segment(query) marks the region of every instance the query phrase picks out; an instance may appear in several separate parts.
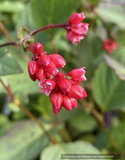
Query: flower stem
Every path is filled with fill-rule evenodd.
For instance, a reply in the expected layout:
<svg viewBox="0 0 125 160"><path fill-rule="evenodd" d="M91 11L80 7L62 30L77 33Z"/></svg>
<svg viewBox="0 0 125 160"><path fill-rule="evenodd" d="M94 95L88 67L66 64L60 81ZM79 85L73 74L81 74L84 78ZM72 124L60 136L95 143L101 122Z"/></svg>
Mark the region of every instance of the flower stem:
<svg viewBox="0 0 125 160"><path fill-rule="evenodd" d="M67 130L65 129L67 128L63 128L61 131L62 134L67 142L72 142L72 140ZM62 122L58 115L55 115L54 113L55 118L57 122L57 124L62 124Z"/></svg>
<svg viewBox="0 0 125 160"><path fill-rule="evenodd" d="M16 42L8 42L10 43L5 43L1 45L0 44L0 48L3 47L11 45L15 45L16 47Z"/></svg>
<svg viewBox="0 0 125 160"><path fill-rule="evenodd" d="M110 141L113 147L116 151L120 152L120 150L112 135L110 133L105 124L103 117L99 112L94 109L94 107L93 107L84 99L80 100L80 101L84 106L82 107L85 107L92 113L102 126Z"/></svg>
<svg viewBox="0 0 125 160"><path fill-rule="evenodd" d="M19 108L25 112L29 117L37 123L44 132L48 138L53 144L57 144L57 143L49 134L46 130L41 122L39 121L38 120L34 115L30 112L21 104L19 100L14 97L13 93L10 88L11 87L7 87L2 80L1 78L0 81L0 82L8 94L11 98L13 102L17 104Z"/></svg>
<svg viewBox="0 0 125 160"><path fill-rule="evenodd" d="M64 24L60 24L54 25L55 24L50 24L41 28L39 28L39 29L32 32L31 33L30 35L32 36L39 32L44 31L42 30L46 30L52 28L65 28L66 24L67 23L62 23Z"/></svg>

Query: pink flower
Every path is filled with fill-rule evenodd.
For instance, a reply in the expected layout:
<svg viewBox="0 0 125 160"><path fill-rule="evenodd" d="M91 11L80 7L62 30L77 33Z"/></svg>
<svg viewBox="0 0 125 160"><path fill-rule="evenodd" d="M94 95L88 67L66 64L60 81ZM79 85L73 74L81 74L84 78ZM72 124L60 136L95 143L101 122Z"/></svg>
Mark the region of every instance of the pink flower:
<svg viewBox="0 0 125 160"><path fill-rule="evenodd" d="M90 24L86 23L81 23L77 24L72 24L71 27L71 31L76 34L81 35L86 35L86 33L88 30L88 25Z"/></svg>
<svg viewBox="0 0 125 160"><path fill-rule="evenodd" d="M80 80L86 81L86 79L85 75L86 71L83 69L86 67L80 67L82 68L75 69L69 72L68 74L73 80L82 81Z"/></svg>
<svg viewBox="0 0 125 160"><path fill-rule="evenodd" d="M66 64L66 63L64 59L61 55L57 54L51 54L53 55L49 55L49 56L51 60L56 66L56 67L63 68Z"/></svg>
<svg viewBox="0 0 125 160"><path fill-rule="evenodd" d="M56 82L55 81L50 79L45 79L47 80L41 81L40 80L39 85L41 89L40 88L40 92L46 92L44 93L48 96L55 87L56 86Z"/></svg>
<svg viewBox="0 0 125 160"><path fill-rule="evenodd" d="M87 94L83 87L79 86L82 82L86 80L85 74L86 72L84 69L85 67L78 68L71 71L68 74L60 73L58 69L56 68L63 68L66 64L66 63L63 57L58 54L49 55L45 55L48 53L44 51L43 50L43 46L38 42L38 43L29 45L28 48L34 55L32 59L33 60L28 63L28 69L30 78L34 81L36 81L36 79L41 82L38 83L40 87L40 92L45 92L46 96L50 95L50 100L53 106L53 110L57 116L61 109L63 107L69 111L71 111L73 106L73 108L77 108L78 102L77 104L77 99L81 99L88 96L87 95ZM75 44L79 43L81 39L84 39L83 35L86 35L86 33L88 29L88 24L79 23L85 18L85 17L83 13L78 13L71 15L68 22L66 22L67 36L70 41Z"/></svg>
<svg viewBox="0 0 125 160"><path fill-rule="evenodd" d="M109 54L112 54L115 49L116 51L117 47L117 42L115 40L111 39L105 39L107 40L103 41L103 48L107 51L108 51Z"/></svg>
<svg viewBox="0 0 125 160"><path fill-rule="evenodd" d="M89 24L87 23L81 23L82 21L85 17L83 13L76 13L72 15L71 15L68 22L67 22L65 27L67 30L67 37L72 43L76 45L76 44L82 42L80 41L85 38L84 37L83 35L87 35L85 34L87 33Z"/></svg>
<svg viewBox="0 0 125 160"><path fill-rule="evenodd" d="M71 31L67 31L67 37L72 43L76 45L76 44L81 42L82 38L83 39L85 38L81 35L78 35L74 33Z"/></svg>

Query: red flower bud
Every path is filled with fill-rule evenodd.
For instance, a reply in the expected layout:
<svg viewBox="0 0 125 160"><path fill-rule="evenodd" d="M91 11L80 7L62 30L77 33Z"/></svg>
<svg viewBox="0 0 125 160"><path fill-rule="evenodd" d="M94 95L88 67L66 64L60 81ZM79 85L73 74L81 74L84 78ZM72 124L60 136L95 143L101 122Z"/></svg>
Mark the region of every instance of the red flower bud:
<svg viewBox="0 0 125 160"><path fill-rule="evenodd" d="M33 54L41 54L43 51L43 47L44 49L43 45L38 42L36 43L32 46L31 50Z"/></svg>
<svg viewBox="0 0 125 160"><path fill-rule="evenodd" d="M47 55L40 55L38 59L38 61L39 65L48 66L50 62L50 57Z"/></svg>
<svg viewBox="0 0 125 160"><path fill-rule="evenodd" d="M66 64L65 60L64 59L61 55L57 54L51 54L53 55L49 55L49 56L51 60L56 66L56 67L61 68L63 68Z"/></svg>
<svg viewBox="0 0 125 160"><path fill-rule="evenodd" d="M69 72L68 74L71 78L72 77L73 80L77 80L80 81L81 80L86 81L86 79L85 75L86 71L83 69L86 67L80 67L82 68L75 69Z"/></svg>
<svg viewBox="0 0 125 160"><path fill-rule="evenodd" d="M38 62L36 61L30 61L28 64L28 70L30 74L32 74L36 73L36 72L39 68Z"/></svg>
<svg viewBox="0 0 125 160"><path fill-rule="evenodd" d="M44 66L45 71L51 74L52 75L56 75L59 71L56 66L51 60L49 64L49 65L45 67Z"/></svg>
<svg viewBox="0 0 125 160"><path fill-rule="evenodd" d="M62 107L61 105L60 109L56 109L53 105L53 110L56 115L59 113Z"/></svg>
<svg viewBox="0 0 125 160"><path fill-rule="evenodd" d="M50 100L53 105L54 108L58 110L61 108L63 99L63 94L62 96L61 92L57 91L53 91L50 95Z"/></svg>
<svg viewBox="0 0 125 160"><path fill-rule="evenodd" d="M44 82L44 80L40 82L39 81L39 85L41 89L40 88L40 92L46 92L44 93L48 96L55 87L56 86L56 82L54 80L50 79L46 79Z"/></svg>
<svg viewBox="0 0 125 160"><path fill-rule="evenodd" d="M64 73L60 73L60 72L54 77L56 81L62 81L60 80L64 79Z"/></svg>
<svg viewBox="0 0 125 160"><path fill-rule="evenodd" d="M59 81L58 86L59 84L59 87L63 93L65 93L70 92L71 86L72 85L70 80L66 79L62 79L64 80Z"/></svg>
<svg viewBox="0 0 125 160"><path fill-rule="evenodd" d="M106 39L103 43L103 48L107 51L108 51L109 54L112 54L115 49L116 51L117 47L117 42L112 39Z"/></svg>
<svg viewBox="0 0 125 160"><path fill-rule="evenodd" d="M74 85L73 87L72 85L70 92L67 93L69 97L77 99L81 99L88 96L87 95L87 94L85 90L83 90L85 89L80 86L76 85Z"/></svg>
<svg viewBox="0 0 125 160"><path fill-rule="evenodd" d="M50 79L51 75L50 73L46 72L46 79Z"/></svg>
<svg viewBox="0 0 125 160"><path fill-rule="evenodd" d="M41 68L36 72L36 76L39 81L41 81L45 79L46 75L46 74L43 68Z"/></svg>
<svg viewBox="0 0 125 160"><path fill-rule="evenodd" d="M66 95L64 95L62 105L63 107L70 111L72 110L72 104L70 98Z"/></svg>
<svg viewBox="0 0 125 160"><path fill-rule="evenodd" d="M72 24L72 23L77 24L81 22L82 22L85 17L83 13L75 13L73 14L69 17L69 18L68 22Z"/></svg>
<svg viewBox="0 0 125 160"><path fill-rule="evenodd" d="M86 33L88 30L88 25L90 24L86 23L80 23L78 24L72 24L71 27L71 31L74 33L79 35L80 34L86 35Z"/></svg>
<svg viewBox="0 0 125 160"><path fill-rule="evenodd" d="M35 74L31 74L29 73L30 78L34 81L36 81L36 79L37 79Z"/></svg>
<svg viewBox="0 0 125 160"><path fill-rule="evenodd" d="M70 98L72 105L73 108L77 108L77 106L78 104L76 99L72 98Z"/></svg>

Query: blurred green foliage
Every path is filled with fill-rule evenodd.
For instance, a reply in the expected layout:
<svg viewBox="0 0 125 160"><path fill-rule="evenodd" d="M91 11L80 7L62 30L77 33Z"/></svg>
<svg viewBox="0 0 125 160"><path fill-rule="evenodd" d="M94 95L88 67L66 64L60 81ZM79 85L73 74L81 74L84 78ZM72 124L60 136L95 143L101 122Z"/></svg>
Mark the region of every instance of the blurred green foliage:
<svg viewBox="0 0 125 160"><path fill-rule="evenodd" d="M66 37L66 31L62 29L51 29L42 32L35 35L35 42L41 42L44 46L44 50L51 54L56 52L65 58L67 64L64 70L67 73L74 68L86 67L86 73L87 81L82 84L87 91L88 95L86 101L96 109L104 118L108 129L120 149L120 152L125 155L125 89L124 74L122 70L125 66L125 0L108 0L104 1L98 0L38 0L0 0L0 25L3 24L15 41L17 41L16 34L19 26L25 26L32 30L45 26L52 23L56 24L66 22L71 14L77 12L84 12L86 17L83 22L85 23L89 23L89 29L88 33L81 42L75 46L68 41ZM48 97L41 93L37 82L32 82L28 75L27 66L32 57L30 52L24 52L23 49L11 47L0 48L0 77L6 85L11 87L15 97L19 99L22 104L43 123L47 130L60 144L60 146L51 144L41 129L31 120L27 116L23 111L18 108L17 104L13 103L0 83L0 160L57 160L61 159L61 154L67 153L82 154L114 153L116 152L112 146L106 134L94 116L78 101L78 108L74 109L70 112L63 108L58 115L58 117L54 115L51 104ZM118 43L118 49L111 55L109 55L109 58L106 62L103 56L108 54L103 48L103 39L113 37ZM0 45L9 41L0 26ZM66 128L73 142L67 143L63 132ZM61 124L57 125L57 121L61 121ZM125 156L121 158L124 160Z"/></svg>

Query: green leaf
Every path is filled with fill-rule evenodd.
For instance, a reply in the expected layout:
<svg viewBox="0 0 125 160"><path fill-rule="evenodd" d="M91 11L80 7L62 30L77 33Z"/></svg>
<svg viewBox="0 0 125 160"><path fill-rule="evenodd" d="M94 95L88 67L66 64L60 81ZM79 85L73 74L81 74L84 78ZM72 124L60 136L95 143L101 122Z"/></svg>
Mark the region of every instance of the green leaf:
<svg viewBox="0 0 125 160"><path fill-rule="evenodd" d="M61 159L61 154L100 154L100 151L91 144L89 142L79 141L75 141L77 142L67 143L62 143L61 146L57 145L50 146L44 149L42 153L41 154L40 160L57 160ZM83 159L86 160L88 159ZM65 159L67 160L67 158ZM76 160L78 160L77 158ZM92 158L91 160L93 160Z"/></svg>
<svg viewBox="0 0 125 160"><path fill-rule="evenodd" d="M17 15L19 16L16 17L16 29L17 31L19 27L23 25L24 26L28 27L29 29L34 30L35 28L34 22L32 17L30 4L28 2L26 6L25 4L25 7L21 13Z"/></svg>
<svg viewBox="0 0 125 160"><path fill-rule="evenodd" d="M30 120L23 120L25 121L18 122L13 124L11 128L7 132L0 140L1 147L0 152L0 159L3 160L30 160L35 158L40 152L48 143L48 138L44 135L43 131L39 128L37 124ZM49 131L51 128L52 130L52 125L47 124L43 123L44 127ZM10 154L7 154L8 153Z"/></svg>
<svg viewBox="0 0 125 160"><path fill-rule="evenodd" d="M9 109L14 112L19 112L20 110L20 108L14 103L12 102L8 104Z"/></svg>
<svg viewBox="0 0 125 160"><path fill-rule="evenodd" d="M23 71L16 60L13 58L11 54L9 54L9 50L5 49L0 49L0 76L10 75L11 74L15 74L23 72Z"/></svg>
<svg viewBox="0 0 125 160"><path fill-rule="evenodd" d="M103 56L106 62L109 66L115 70L116 76L117 74L119 78L123 80L125 80L125 67L123 66L118 62L109 56L105 54Z"/></svg>
<svg viewBox="0 0 125 160"><path fill-rule="evenodd" d="M56 0L50 0L44 1L46 0L41 0L38 2L35 1L37 0L31 0L30 3L31 1L32 14L35 22L38 27L40 27L45 26L52 23L56 24L60 23L64 23L69 20L68 19L71 13L72 9L73 0L58 0L60 1Z"/></svg>
<svg viewBox="0 0 125 160"><path fill-rule="evenodd" d="M23 3L22 2L18 2L6 1L2 1L4 2L0 2L0 12L21 12L25 7Z"/></svg>
<svg viewBox="0 0 125 160"><path fill-rule="evenodd" d="M9 122L8 118L6 116L2 114L0 114L0 126L4 125Z"/></svg>
<svg viewBox="0 0 125 160"><path fill-rule="evenodd" d="M81 132L89 132L94 130L97 126L97 122L95 118L89 114L84 112L79 112L69 120L69 124L74 128Z"/></svg>
<svg viewBox="0 0 125 160"><path fill-rule="evenodd" d="M23 38L27 35L29 35L31 31L25 26L20 26L17 32L17 38L20 40Z"/></svg>
<svg viewBox="0 0 125 160"><path fill-rule="evenodd" d="M117 25L121 28L124 29L125 27L125 15L124 8L122 6L114 5L116 6L109 4L111 5L107 7L107 5L103 5L105 4L101 5L96 8L95 7L95 11L104 21L109 22L115 23Z"/></svg>
<svg viewBox="0 0 125 160"><path fill-rule="evenodd" d="M101 108L106 111L109 110L119 109L125 106L125 100L124 96L125 90L125 82L118 77L115 73L116 72L104 63L99 67L101 68L98 68L96 73L93 79L92 84L92 89L93 95L96 101ZM124 53L125 49L120 49L122 50L118 50L116 54L115 52L113 56L114 57L120 62L124 65L125 57Z"/></svg>
<svg viewBox="0 0 125 160"><path fill-rule="evenodd" d="M18 76L13 75L4 77L2 77L2 79L6 85L10 85L13 89L13 92L16 93L31 94L35 93L39 93L40 91L40 89L38 85L38 81L35 81L35 82L30 79L28 72L28 67L27 69L28 64L29 63L23 60L19 60L20 65L23 69L24 72L23 73L18 75ZM5 92L2 86L1 85L0 83L0 93L1 93Z"/></svg>
<svg viewBox="0 0 125 160"><path fill-rule="evenodd" d="M52 105L50 101L49 96L47 96L44 94L43 94L39 97L38 102L38 103L34 108L40 112L44 115L48 116L48 115L52 109Z"/></svg>
<svg viewBox="0 0 125 160"><path fill-rule="evenodd" d="M125 140L125 133L124 135L125 131L125 126L124 128L125 124L125 121L124 121L122 122L121 122L117 125L110 128L110 133L117 144L121 152L124 152L125 150L125 142L124 144ZM96 138L97 138L95 142L95 146L102 150L103 149L105 148L109 150L112 150L112 146L110 142L108 137L107 136L104 132L99 132L99 133Z"/></svg>

